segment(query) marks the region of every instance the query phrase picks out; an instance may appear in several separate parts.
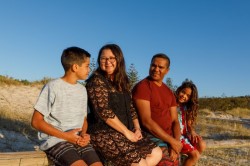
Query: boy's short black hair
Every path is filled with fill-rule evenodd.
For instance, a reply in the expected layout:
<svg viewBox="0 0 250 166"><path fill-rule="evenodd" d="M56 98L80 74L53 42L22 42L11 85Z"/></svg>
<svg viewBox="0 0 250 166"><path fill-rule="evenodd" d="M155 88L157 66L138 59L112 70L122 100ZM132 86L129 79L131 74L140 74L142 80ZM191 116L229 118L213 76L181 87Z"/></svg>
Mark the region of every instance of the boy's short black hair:
<svg viewBox="0 0 250 166"><path fill-rule="evenodd" d="M65 49L64 49L61 56L61 62L63 67L65 71L69 70L70 68L73 64L77 64L77 65L81 66L81 65L87 57L90 58L91 56L92 55L85 50L81 48L77 47L70 47Z"/></svg>

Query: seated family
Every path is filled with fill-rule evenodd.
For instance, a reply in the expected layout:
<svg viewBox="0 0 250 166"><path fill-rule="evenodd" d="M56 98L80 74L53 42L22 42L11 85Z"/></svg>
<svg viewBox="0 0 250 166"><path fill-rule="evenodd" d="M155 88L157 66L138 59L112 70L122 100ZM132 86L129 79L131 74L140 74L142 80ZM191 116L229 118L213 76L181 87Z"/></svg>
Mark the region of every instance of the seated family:
<svg viewBox="0 0 250 166"><path fill-rule="evenodd" d="M139 82L134 88L132 92L126 70L124 57L121 48L115 44L106 44L99 51L97 62L98 66L91 76L87 79L89 73L90 55L87 51L78 47L70 47L64 50L61 57L61 62L65 72L64 76L49 82L44 86L35 105L31 125L40 132L38 135L41 142L40 149L44 151L51 160L57 165L83 166L87 165L96 166L103 166L102 162L99 158L109 161L113 165L128 166L178 165L178 156L182 152L188 155L185 165L195 164L199 158L199 154L204 150L205 144L201 137L196 134L193 127L197 113L197 89L192 87L186 86L177 89L177 97L163 82L164 76L169 72L170 60L165 54L157 54L152 58L148 77ZM86 87L79 83L78 80L86 80ZM178 119L177 106L180 117ZM87 117L87 110L89 106L89 113ZM180 127L179 119L181 123Z"/></svg>

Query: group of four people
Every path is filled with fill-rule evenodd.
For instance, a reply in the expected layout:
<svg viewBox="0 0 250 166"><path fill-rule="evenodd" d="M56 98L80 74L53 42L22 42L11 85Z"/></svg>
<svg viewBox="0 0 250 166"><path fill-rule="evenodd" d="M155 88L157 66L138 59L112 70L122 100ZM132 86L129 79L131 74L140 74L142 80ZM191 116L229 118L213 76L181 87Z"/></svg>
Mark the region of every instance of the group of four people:
<svg viewBox="0 0 250 166"><path fill-rule="evenodd" d="M157 54L152 57L149 72L149 76L142 80L131 90L130 83L126 71L125 62L122 50L117 44L106 44L99 50L97 62L99 66L88 79L90 60L90 54L84 49L77 47L71 47L64 50L61 57L61 62L66 74L62 77L51 81L44 86L34 107L35 108L31 123L33 127L39 131L39 139L42 140L40 147L56 165L85 166L85 165L98 166L103 166L100 158L110 162L116 166L151 166L178 165L178 156L182 151L189 155L184 164L191 165L198 161L199 155L205 148L205 144L201 137L196 134L193 127L197 114L197 107L198 93L195 85L190 82L177 90L176 96L163 82L164 76L169 72L170 60L168 56L164 54ZM86 80L86 85L85 87L78 83L78 80Z"/></svg>

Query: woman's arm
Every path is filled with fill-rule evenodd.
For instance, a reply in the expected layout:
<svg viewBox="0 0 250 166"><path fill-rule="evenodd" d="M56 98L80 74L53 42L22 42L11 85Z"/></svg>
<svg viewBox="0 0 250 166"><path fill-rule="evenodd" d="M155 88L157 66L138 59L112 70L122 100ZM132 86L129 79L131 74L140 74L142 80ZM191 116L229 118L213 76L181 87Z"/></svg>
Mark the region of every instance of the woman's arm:
<svg viewBox="0 0 250 166"><path fill-rule="evenodd" d="M109 106L109 97L110 89L107 84L109 84L102 78L103 77L98 75L89 80L89 81L86 86L89 98L89 101L92 108L91 108L98 116L101 120L105 121L108 125L124 135L125 137L134 142L137 141L135 134L126 127L118 118L113 111Z"/></svg>

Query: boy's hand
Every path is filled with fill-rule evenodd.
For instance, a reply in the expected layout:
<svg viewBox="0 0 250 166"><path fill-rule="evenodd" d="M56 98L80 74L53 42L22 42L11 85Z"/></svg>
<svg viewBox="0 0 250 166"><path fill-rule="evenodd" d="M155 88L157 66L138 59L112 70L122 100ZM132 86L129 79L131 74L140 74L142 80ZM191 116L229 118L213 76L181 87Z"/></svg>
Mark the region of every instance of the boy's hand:
<svg viewBox="0 0 250 166"><path fill-rule="evenodd" d="M77 145L82 146L82 147L85 146L90 143L90 135L88 134L81 134L81 136L77 141Z"/></svg>
<svg viewBox="0 0 250 166"><path fill-rule="evenodd" d="M81 136L79 136L79 132L80 132L83 130L80 128L76 129L74 129L66 132L67 134L67 141L72 143L76 144L79 138L81 138Z"/></svg>

